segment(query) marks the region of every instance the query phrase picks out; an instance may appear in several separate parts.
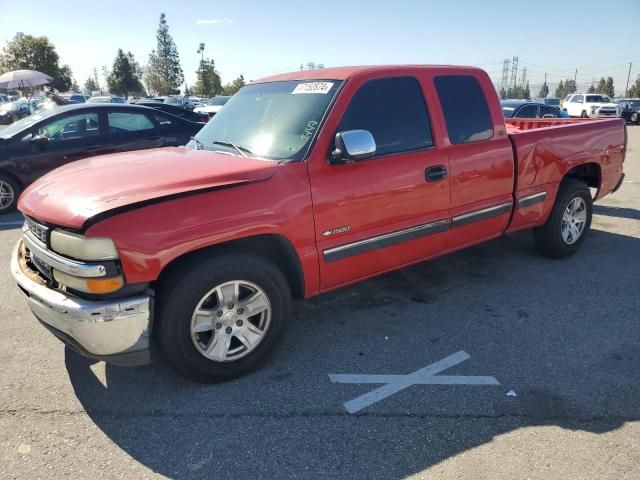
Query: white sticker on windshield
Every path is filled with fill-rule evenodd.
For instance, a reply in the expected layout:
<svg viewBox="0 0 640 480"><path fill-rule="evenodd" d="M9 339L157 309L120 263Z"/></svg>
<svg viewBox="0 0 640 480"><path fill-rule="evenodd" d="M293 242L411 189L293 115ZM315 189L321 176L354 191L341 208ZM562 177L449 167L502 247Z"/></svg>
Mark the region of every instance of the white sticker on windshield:
<svg viewBox="0 0 640 480"><path fill-rule="evenodd" d="M327 94L333 86L333 82L311 82L307 83L302 83L297 85L291 94Z"/></svg>

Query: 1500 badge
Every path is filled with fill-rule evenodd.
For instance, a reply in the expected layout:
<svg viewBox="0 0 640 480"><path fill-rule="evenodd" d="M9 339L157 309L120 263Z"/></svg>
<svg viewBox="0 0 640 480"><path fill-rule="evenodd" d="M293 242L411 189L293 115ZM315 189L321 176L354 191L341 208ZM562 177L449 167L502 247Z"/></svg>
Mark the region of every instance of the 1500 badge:
<svg viewBox="0 0 640 480"><path fill-rule="evenodd" d="M337 234L344 233L348 232L352 226L348 225L346 226L338 227L332 230L328 230L324 232L323 233L322 235L326 237Z"/></svg>

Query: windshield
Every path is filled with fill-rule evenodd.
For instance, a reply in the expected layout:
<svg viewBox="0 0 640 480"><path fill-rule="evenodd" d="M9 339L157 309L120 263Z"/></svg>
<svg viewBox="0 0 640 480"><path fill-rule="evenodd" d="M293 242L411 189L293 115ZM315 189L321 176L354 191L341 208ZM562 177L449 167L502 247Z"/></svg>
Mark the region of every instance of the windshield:
<svg viewBox="0 0 640 480"><path fill-rule="evenodd" d="M0 138L9 138L22 131L28 128L37 122L43 119L48 117L48 111L40 113L36 113L15 122L4 129L0 131Z"/></svg>
<svg viewBox="0 0 640 480"><path fill-rule="evenodd" d="M553 106L560 106L560 99L555 98L551 98L549 99L545 99L544 102L545 104Z"/></svg>
<svg viewBox="0 0 640 480"><path fill-rule="evenodd" d="M595 95L590 95L586 96L586 103L610 103L610 99L609 98L605 96Z"/></svg>
<svg viewBox="0 0 640 480"><path fill-rule="evenodd" d="M525 102L519 101L521 102L515 101L502 101L500 102L502 111L505 118L510 118L514 116L515 111L518 107L524 103Z"/></svg>
<svg viewBox="0 0 640 480"><path fill-rule="evenodd" d="M164 103L169 104L178 105L182 105L182 99L178 97L170 97L164 100Z"/></svg>
<svg viewBox="0 0 640 480"><path fill-rule="evenodd" d="M230 97L215 97L209 100L208 103L209 105L218 106L225 105L228 101Z"/></svg>
<svg viewBox="0 0 640 480"><path fill-rule="evenodd" d="M206 124L195 137L197 141L189 144L192 149L198 147L212 150L223 150L238 154L234 145L249 154L276 160L298 160L304 157L307 147L314 136L322 119L338 89L341 82L333 80L326 81L289 81L253 84L244 87L227 102L225 107ZM214 144L220 141L226 145Z"/></svg>
<svg viewBox="0 0 640 480"><path fill-rule="evenodd" d="M87 103L109 103L110 97L92 97L87 100Z"/></svg>

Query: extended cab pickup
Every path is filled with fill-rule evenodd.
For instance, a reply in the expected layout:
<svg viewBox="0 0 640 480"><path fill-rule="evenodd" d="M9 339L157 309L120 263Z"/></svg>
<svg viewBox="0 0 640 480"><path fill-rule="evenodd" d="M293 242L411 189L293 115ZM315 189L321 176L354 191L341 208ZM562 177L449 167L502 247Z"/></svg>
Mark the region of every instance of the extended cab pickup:
<svg viewBox="0 0 640 480"><path fill-rule="evenodd" d="M481 69L443 65L338 68L297 72L258 80L239 91L186 147L123 153L78 161L54 171L30 186L20 198L19 208L26 218L23 235L13 254L11 270L35 316L60 339L87 356L123 365L148 362L154 345L180 374L198 381L217 381L237 376L261 365L282 335L290 316L291 299L310 297L377 275L520 230L532 228L537 246L550 257L564 257L575 253L591 228L592 202L620 188L627 135L623 120L504 120L491 78Z"/></svg>

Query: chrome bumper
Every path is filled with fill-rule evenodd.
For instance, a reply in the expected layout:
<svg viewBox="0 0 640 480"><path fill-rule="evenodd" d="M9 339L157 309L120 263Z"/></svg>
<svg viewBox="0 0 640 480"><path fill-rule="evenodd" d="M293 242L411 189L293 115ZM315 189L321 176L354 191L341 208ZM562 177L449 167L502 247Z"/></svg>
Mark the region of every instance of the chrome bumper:
<svg viewBox="0 0 640 480"><path fill-rule="evenodd" d="M89 301L67 293L49 288L40 277L27 266L24 254L23 242L21 239L14 250L11 260L11 271L15 280L25 295L29 307L35 316L57 336L84 355L90 357L116 364L125 365L145 364L150 361L149 349L150 343L151 308L151 296L141 295L122 299L103 301Z"/></svg>

